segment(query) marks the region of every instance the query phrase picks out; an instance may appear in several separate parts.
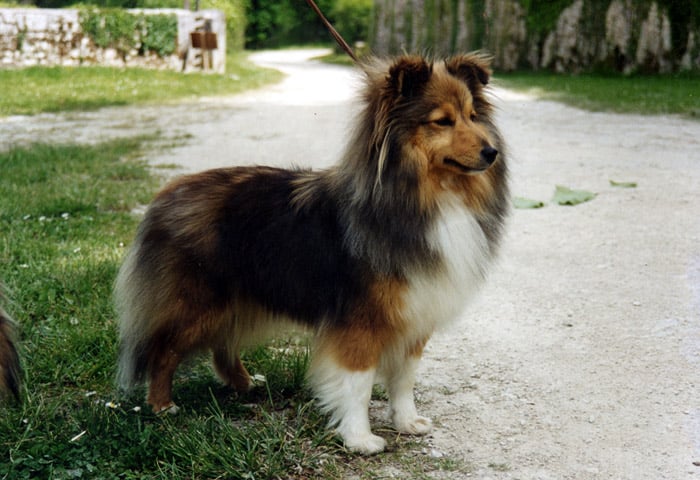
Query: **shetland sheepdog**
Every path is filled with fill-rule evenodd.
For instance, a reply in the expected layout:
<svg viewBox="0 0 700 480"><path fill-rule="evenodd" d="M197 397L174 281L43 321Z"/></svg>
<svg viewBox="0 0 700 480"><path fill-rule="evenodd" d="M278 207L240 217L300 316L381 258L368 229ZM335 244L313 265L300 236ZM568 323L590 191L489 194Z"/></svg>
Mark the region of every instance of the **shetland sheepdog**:
<svg viewBox="0 0 700 480"><path fill-rule="evenodd" d="M15 326L10 318L0 304L0 399L12 395L16 398L19 398L19 392L21 372L19 357L15 344L14 335ZM0 283L0 303L4 301L3 287Z"/></svg>
<svg viewBox="0 0 700 480"><path fill-rule="evenodd" d="M259 166L214 169L176 179L157 194L148 209L116 280L115 294L120 323L119 383L124 389L144 380L149 383L147 400L156 412L176 410L172 397L172 378L181 361L195 352L211 351L216 372L225 383L242 392L251 387L251 380L238 352L286 320L311 327L314 333L308 381L321 408L348 449L368 454L383 451L386 441L370 430L368 407L374 382L385 381L393 424L398 432L421 435L431 431L432 421L417 414L413 396L415 370L427 341L437 328L458 317L483 280L497 249L509 203L504 145L493 120L493 108L484 89L490 78L489 61L477 53L437 61L409 55L390 61L376 59L364 63L364 105L340 162L328 170L281 169Z"/></svg>

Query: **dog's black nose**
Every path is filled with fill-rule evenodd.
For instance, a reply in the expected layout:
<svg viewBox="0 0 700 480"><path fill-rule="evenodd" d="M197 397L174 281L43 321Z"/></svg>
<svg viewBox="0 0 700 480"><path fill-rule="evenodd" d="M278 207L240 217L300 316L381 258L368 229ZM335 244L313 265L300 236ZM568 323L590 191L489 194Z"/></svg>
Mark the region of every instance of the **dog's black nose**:
<svg viewBox="0 0 700 480"><path fill-rule="evenodd" d="M488 146L490 147L485 147L481 149L480 155L481 159L490 165L495 161L497 156L498 152L495 148Z"/></svg>

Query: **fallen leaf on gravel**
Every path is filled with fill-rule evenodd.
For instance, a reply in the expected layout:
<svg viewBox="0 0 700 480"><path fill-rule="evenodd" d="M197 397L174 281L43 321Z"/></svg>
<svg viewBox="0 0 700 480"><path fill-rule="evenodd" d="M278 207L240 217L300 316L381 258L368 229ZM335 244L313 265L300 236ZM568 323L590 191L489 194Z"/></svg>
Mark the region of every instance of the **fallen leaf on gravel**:
<svg viewBox="0 0 700 480"><path fill-rule="evenodd" d="M596 195L595 193L583 190L573 190L565 186L557 185L551 202L561 205L573 206L592 200Z"/></svg>
<svg viewBox="0 0 700 480"><path fill-rule="evenodd" d="M513 197L513 204L514 208L519 209L535 209L544 207L544 202L536 200L529 199L521 197Z"/></svg>
<svg viewBox="0 0 700 480"><path fill-rule="evenodd" d="M609 180L611 186L615 187L626 188L636 188L638 183L634 182L626 182L624 181L620 182L612 180Z"/></svg>

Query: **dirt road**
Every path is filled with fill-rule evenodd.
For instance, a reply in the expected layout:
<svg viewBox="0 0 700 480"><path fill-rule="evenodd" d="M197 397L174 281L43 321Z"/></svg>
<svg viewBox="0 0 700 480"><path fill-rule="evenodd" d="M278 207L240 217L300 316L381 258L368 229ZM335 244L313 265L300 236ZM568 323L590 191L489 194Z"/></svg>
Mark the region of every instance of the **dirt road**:
<svg viewBox="0 0 700 480"><path fill-rule="evenodd" d="M545 208L513 211L501 260L479 298L457 325L433 338L420 371L417 393L422 413L432 417L437 427L428 441L434 455L449 456L471 466L471 472L458 478L499 479L619 479L642 480L700 478L700 417L700 123L673 117L651 117L589 113L495 88L500 124L509 144L514 195L546 201ZM289 76L279 85L227 99L207 99L183 105L107 109L96 112L0 119L0 147L33 140L95 141L110 137L162 131L169 147L152 153L151 162L181 165L180 172L231 164L328 165L338 158L352 116L357 79L350 69L305 62L309 52L260 53L254 60L284 70ZM598 193L594 200L571 208L548 203L557 184ZM637 188L613 187L609 181L636 182ZM373 413L381 415L381 403Z"/></svg>

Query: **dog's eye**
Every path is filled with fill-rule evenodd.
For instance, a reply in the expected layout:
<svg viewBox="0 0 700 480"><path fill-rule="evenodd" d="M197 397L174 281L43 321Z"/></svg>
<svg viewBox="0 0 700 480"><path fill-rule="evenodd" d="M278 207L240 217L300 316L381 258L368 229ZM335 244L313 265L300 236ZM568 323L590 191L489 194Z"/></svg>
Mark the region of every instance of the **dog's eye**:
<svg viewBox="0 0 700 480"><path fill-rule="evenodd" d="M472 112L470 115L470 120L473 122L477 121L478 117L477 113L476 112Z"/></svg>
<svg viewBox="0 0 700 480"><path fill-rule="evenodd" d="M454 125L454 121L449 117L442 117L432 122L440 126L445 126L445 127Z"/></svg>

